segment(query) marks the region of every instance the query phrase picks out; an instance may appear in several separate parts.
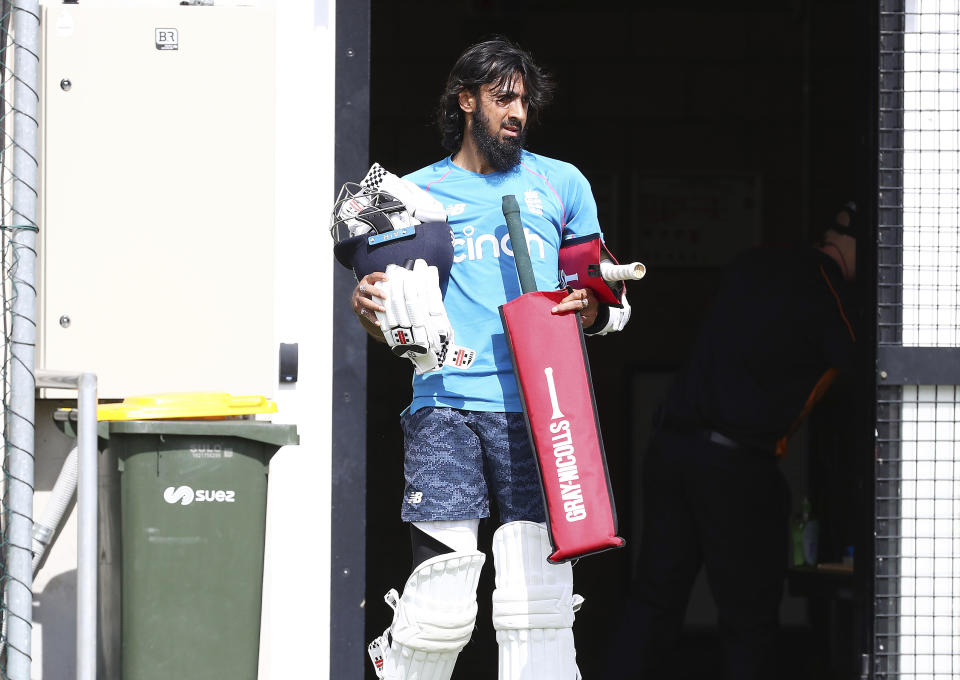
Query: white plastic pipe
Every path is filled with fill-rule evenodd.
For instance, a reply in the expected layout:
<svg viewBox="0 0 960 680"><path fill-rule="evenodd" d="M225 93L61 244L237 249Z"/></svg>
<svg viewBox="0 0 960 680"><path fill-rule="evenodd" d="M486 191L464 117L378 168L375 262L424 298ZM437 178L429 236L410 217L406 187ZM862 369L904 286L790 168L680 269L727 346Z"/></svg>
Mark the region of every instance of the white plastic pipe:
<svg viewBox="0 0 960 680"><path fill-rule="evenodd" d="M51 496L44 510L42 517L34 523L33 534L33 573L36 574L37 569L48 549L52 538L57 530L76 490L78 473L78 448L74 447L66 458L53 488Z"/></svg>

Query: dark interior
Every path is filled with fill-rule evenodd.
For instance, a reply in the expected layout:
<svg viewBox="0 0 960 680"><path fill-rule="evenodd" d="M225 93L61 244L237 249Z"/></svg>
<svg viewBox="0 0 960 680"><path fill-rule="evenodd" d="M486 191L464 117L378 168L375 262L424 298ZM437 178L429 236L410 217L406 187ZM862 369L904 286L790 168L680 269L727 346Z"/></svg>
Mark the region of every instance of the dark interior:
<svg viewBox="0 0 960 680"><path fill-rule="evenodd" d="M640 260L649 267L646 279L630 284L633 319L623 333L587 340L603 435L625 549L583 559L575 566L575 591L587 598L575 624L579 666L586 679L602 678L617 604L630 585L631 566L638 545L639 471L652 411L671 375L685 360L721 269L737 250L757 244L811 241L831 219L842 199L867 197L873 190L872 82L876 79L870 4L846 0L735 0L723 3L689 0L637 2L538 0L403 3L375 0L371 2L371 159L401 175L444 157L432 115L450 66L466 45L497 32L524 45L558 79L558 97L532 130L528 149L576 164L592 183L608 247L622 260ZM857 575L793 573L784 605L783 678L856 678L867 617L863 584L868 582L869 493L861 465L873 455L863 436L866 420L852 416L849 405L868 389L855 377L837 385L806 428L794 438L784 468L794 492L794 508L808 495L822 521L820 561L840 562L849 545L856 548ZM409 370L377 343L368 343L366 639L371 640L389 624L390 611L380 598L391 586L401 590L410 566L409 534L398 518L402 492L402 441L397 418L409 401ZM715 676L721 650L709 597L698 591L692 598L683 654L677 661L677 678ZM478 626L453 675L459 680L496 677L497 648L489 618L493 560L489 560L480 586ZM870 278L862 275L858 322L870 338ZM481 548L488 549L494 525L487 521L481 529ZM869 253L861 247L859 271L870 271ZM631 650L620 650L627 668Z"/></svg>

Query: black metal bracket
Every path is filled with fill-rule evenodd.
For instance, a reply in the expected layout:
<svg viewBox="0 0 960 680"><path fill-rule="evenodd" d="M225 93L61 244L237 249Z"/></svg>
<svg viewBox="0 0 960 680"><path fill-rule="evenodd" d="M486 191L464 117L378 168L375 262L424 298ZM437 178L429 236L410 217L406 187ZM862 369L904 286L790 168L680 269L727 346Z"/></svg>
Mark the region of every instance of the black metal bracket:
<svg viewBox="0 0 960 680"><path fill-rule="evenodd" d="M877 356L877 385L960 385L960 348L908 347L879 345Z"/></svg>

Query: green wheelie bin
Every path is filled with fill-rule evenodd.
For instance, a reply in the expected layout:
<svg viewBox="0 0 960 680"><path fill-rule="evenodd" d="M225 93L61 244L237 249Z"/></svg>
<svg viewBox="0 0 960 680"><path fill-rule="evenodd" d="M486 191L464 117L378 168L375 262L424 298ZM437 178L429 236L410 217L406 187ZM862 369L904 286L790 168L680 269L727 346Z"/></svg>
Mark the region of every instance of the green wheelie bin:
<svg viewBox="0 0 960 680"><path fill-rule="evenodd" d="M257 680L268 472L269 461L280 447L299 443L296 427L232 416L238 412L276 410L272 402L262 400L267 407L252 406L243 401L257 398L183 394L149 397L130 400L114 405L102 405L98 412L100 437L105 439L119 474L120 515L122 680Z"/></svg>

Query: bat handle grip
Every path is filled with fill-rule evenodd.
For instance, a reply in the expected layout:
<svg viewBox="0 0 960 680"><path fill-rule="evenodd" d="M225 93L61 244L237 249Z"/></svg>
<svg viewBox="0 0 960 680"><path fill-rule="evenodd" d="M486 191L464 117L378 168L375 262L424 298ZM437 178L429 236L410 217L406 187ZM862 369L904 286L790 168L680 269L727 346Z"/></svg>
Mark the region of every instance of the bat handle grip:
<svg viewBox="0 0 960 680"><path fill-rule="evenodd" d="M521 287L523 293L536 291L537 287L525 234L522 225L518 203L515 195L504 195L502 199L502 210L505 217Z"/></svg>
<svg viewBox="0 0 960 680"><path fill-rule="evenodd" d="M601 277L606 281L638 280L644 277L646 270L645 266L639 262L619 265L607 260L603 260L600 264Z"/></svg>

